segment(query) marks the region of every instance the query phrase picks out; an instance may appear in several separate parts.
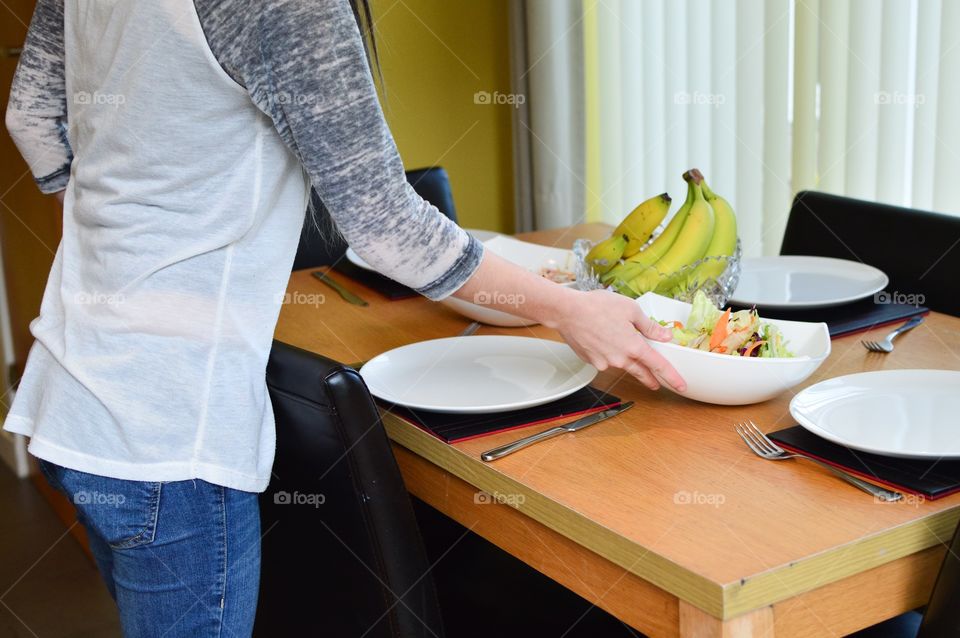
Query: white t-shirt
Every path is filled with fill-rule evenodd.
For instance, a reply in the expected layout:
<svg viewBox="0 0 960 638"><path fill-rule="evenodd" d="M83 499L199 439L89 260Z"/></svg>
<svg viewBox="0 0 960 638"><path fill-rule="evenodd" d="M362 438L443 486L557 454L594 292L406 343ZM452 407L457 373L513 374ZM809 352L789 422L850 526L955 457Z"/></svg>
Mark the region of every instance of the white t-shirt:
<svg viewBox="0 0 960 638"><path fill-rule="evenodd" d="M122 479L162 481L196 478L240 490L263 491L269 481L274 452L274 422L263 373L304 217L311 180L351 246L382 271L436 299L451 293L471 275L483 254L477 243L412 193L379 108L349 4L341 0L263 3L255 10L265 13L250 31L233 32L219 59L210 48L226 36L206 31L193 0L65 0L58 41L54 0L41 0L17 71L7 122L45 192L66 188L63 235L32 332L36 339L4 429L31 436L30 452L64 467ZM302 11L316 18L307 55L275 41L309 29ZM258 59L244 66L231 61L230 55L248 55L244 39L260 39ZM311 100L277 100L286 91L329 93ZM61 114L50 110L57 90L64 105Z"/></svg>

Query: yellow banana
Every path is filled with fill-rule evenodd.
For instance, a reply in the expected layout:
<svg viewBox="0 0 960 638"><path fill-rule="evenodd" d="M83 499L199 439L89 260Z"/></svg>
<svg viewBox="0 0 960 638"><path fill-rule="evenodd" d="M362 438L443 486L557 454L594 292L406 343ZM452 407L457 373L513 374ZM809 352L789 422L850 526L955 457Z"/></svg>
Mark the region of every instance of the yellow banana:
<svg viewBox="0 0 960 638"><path fill-rule="evenodd" d="M586 256L585 260L593 269L597 274L601 276L613 268L619 261L628 242L626 235L614 235L607 239L599 243L590 250Z"/></svg>
<svg viewBox="0 0 960 638"><path fill-rule="evenodd" d="M734 254L737 244L737 223L735 214L728 201L714 193L706 184L705 180L701 180L701 188L705 198L715 213L715 227L712 239L705 253L704 257L728 257ZM724 259L713 259L698 266L690 278L692 285L697 285L702 282L719 277L725 270L728 260Z"/></svg>
<svg viewBox="0 0 960 638"><path fill-rule="evenodd" d="M651 266L659 260L670 248L678 236L695 198L694 190L688 181L688 189L687 198L683 205L679 208L663 231L649 246L625 260L625 263L635 263L646 267Z"/></svg>
<svg viewBox="0 0 960 638"><path fill-rule="evenodd" d="M618 226L613 232L614 235L627 235L629 242L622 256L627 258L639 252L666 215L670 207L671 199L667 193L663 193L647 200L638 205Z"/></svg>
<svg viewBox="0 0 960 638"><path fill-rule="evenodd" d="M704 198L700 185L703 176L696 169L686 172L684 177L694 190L694 199L679 234L668 251L649 269L644 271L630 282L632 288L641 293L656 289L662 281L682 268L698 260L704 256L713 236L715 224L715 216L711 207Z"/></svg>
<svg viewBox="0 0 960 638"><path fill-rule="evenodd" d="M604 285L608 285L618 280L627 281L631 280L647 267L647 266L633 262L626 261L618 264L602 276L601 275L600 280Z"/></svg>

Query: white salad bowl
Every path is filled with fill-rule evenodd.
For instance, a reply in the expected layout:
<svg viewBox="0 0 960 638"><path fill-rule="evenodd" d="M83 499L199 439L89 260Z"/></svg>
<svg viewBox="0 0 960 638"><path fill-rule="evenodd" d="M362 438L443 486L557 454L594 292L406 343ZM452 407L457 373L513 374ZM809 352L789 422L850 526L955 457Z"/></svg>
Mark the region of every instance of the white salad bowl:
<svg viewBox="0 0 960 638"><path fill-rule="evenodd" d="M521 241L501 234L483 242L485 249L532 272L539 273L541 268L549 265L571 271L575 268L573 251ZM473 302L448 297L440 302L468 318L485 324L504 327L534 326L537 322L490 307L490 303L522 304L524 300L509 294L497 291L479 292ZM556 284L573 288L575 282Z"/></svg>
<svg viewBox="0 0 960 638"><path fill-rule="evenodd" d="M703 351L671 343L649 341L653 349L665 357L686 381L687 389L679 394L688 398L708 403L726 405L743 405L766 401L807 379L831 353L831 342L826 324L769 319L764 318L761 311L760 321L777 327L786 341L786 347L796 356L789 358L742 357ZM645 313L659 321L681 321L685 326L691 310L690 304L647 292L636 301Z"/></svg>

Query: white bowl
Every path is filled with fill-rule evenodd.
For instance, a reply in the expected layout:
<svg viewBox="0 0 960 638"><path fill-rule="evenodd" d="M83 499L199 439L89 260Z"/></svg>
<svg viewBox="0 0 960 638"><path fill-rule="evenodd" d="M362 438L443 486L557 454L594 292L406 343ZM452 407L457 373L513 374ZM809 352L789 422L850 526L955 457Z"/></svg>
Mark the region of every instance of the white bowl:
<svg viewBox="0 0 960 638"><path fill-rule="evenodd" d="M574 272L574 251L525 242L506 236L500 235L483 242L486 250L533 272L538 273L542 267L551 263ZM487 291L478 293L475 303L449 297L440 302L457 312L475 321L490 325L505 327L534 326L537 322L506 312L495 309L486 304L496 300L504 303L523 302L506 293L498 291ZM573 288L575 282L556 284Z"/></svg>
<svg viewBox="0 0 960 638"><path fill-rule="evenodd" d="M679 394L685 397L704 402L725 405L742 405L765 401L804 381L818 368L832 351L827 324L768 319L761 314L761 322L773 325L780 329L788 347L796 356L791 358L763 358L741 357L702 351L670 343L649 341L652 347L670 362L687 383L687 390ZM644 312L659 321L679 321L686 324L692 305L648 292L636 300Z"/></svg>

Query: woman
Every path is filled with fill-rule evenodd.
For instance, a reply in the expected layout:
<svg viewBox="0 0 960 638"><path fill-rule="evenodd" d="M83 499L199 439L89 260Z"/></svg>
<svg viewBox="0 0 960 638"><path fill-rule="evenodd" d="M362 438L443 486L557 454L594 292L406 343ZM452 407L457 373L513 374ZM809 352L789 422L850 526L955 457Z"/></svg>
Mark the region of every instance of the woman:
<svg viewBox="0 0 960 638"><path fill-rule="evenodd" d="M684 381L639 335L666 341L670 334L621 296L567 290L484 252L481 245L417 196L405 181L403 167L380 109L357 24L370 12L345 0L39 0L14 82L6 123L42 190L63 198L64 231L33 333L36 339L5 429L31 437L30 449L51 481L75 502L106 584L118 603L126 636L241 636L250 634L256 604L259 561L259 528L256 494L268 485L274 449L273 419L264 379L266 360L312 183L347 242L372 266L433 299L495 291L514 293L527 301L517 312L557 329L580 356L600 369L618 366L655 390L660 379L680 389Z"/></svg>

